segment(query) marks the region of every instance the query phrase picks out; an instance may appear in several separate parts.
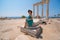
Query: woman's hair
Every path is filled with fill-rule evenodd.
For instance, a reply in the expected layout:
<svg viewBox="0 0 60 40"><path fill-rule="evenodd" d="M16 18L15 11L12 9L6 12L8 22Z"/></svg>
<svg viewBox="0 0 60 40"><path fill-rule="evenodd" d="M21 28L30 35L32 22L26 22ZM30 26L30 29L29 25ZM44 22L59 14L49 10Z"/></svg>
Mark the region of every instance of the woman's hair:
<svg viewBox="0 0 60 40"><path fill-rule="evenodd" d="M27 11L32 13L32 10L29 10Z"/></svg>

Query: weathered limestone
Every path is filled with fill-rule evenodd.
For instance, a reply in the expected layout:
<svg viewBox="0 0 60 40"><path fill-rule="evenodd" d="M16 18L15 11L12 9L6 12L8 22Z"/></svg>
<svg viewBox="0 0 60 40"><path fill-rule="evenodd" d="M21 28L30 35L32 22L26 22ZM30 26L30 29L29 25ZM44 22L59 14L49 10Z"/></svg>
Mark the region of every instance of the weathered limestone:
<svg viewBox="0 0 60 40"><path fill-rule="evenodd" d="M42 4L42 18L43 16L44 11L43 8L44 10L43 6L43 2Z"/></svg>
<svg viewBox="0 0 60 40"><path fill-rule="evenodd" d="M35 15L35 6L33 4L33 18Z"/></svg>
<svg viewBox="0 0 60 40"><path fill-rule="evenodd" d="M39 6L37 6L37 19L39 16Z"/></svg>

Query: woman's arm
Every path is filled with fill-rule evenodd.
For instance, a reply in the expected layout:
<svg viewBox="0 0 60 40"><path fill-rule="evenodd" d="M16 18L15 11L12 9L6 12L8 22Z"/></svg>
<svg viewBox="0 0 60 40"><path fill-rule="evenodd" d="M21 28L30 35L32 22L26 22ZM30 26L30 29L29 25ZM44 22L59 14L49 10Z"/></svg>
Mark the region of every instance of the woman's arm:
<svg viewBox="0 0 60 40"><path fill-rule="evenodd" d="M27 22L25 22L25 24L24 28L26 28L27 24Z"/></svg>
<svg viewBox="0 0 60 40"><path fill-rule="evenodd" d="M33 20L33 17L31 15L30 18L26 19L29 20Z"/></svg>

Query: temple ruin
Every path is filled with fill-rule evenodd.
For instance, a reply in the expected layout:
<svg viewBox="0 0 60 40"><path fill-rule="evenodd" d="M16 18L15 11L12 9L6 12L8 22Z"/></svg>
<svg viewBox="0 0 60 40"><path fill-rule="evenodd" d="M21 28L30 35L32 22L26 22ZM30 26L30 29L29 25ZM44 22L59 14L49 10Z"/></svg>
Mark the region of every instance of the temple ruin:
<svg viewBox="0 0 60 40"><path fill-rule="evenodd" d="M36 12L38 12L36 14L38 15L36 15L38 19L39 13L39 6L42 5L42 14L41 14L43 18L44 14L44 7L43 9L45 3L46 5L46 19L48 19L49 15L49 0L43 0L40 2L36 2L38 3L33 4L33 18L35 15L35 6L37 10Z"/></svg>

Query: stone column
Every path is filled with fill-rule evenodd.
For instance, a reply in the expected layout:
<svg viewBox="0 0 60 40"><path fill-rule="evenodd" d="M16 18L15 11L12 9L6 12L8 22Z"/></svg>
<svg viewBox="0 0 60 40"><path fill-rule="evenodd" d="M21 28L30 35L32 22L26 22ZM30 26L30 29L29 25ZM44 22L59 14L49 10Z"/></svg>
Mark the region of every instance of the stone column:
<svg viewBox="0 0 60 40"><path fill-rule="evenodd" d="M49 8L47 3L46 15L47 20L48 19L49 13Z"/></svg>
<svg viewBox="0 0 60 40"><path fill-rule="evenodd" d="M35 6L33 4L33 17L35 17Z"/></svg>
<svg viewBox="0 0 60 40"><path fill-rule="evenodd" d="M42 18L43 16L44 10L43 3L42 6Z"/></svg>
<svg viewBox="0 0 60 40"><path fill-rule="evenodd" d="M49 15L49 0L46 0L46 19L48 19Z"/></svg>
<svg viewBox="0 0 60 40"><path fill-rule="evenodd" d="M43 3L44 5L44 0L42 0L42 16L43 18L44 10L44 6Z"/></svg>
<svg viewBox="0 0 60 40"><path fill-rule="evenodd" d="M37 19L39 16L39 6L37 4Z"/></svg>

